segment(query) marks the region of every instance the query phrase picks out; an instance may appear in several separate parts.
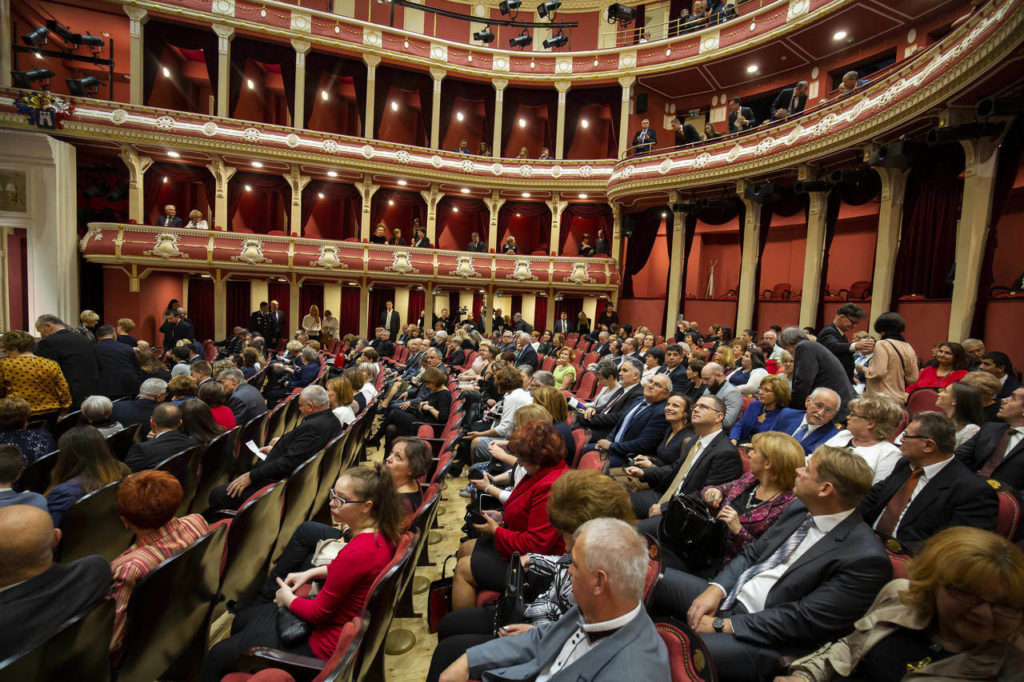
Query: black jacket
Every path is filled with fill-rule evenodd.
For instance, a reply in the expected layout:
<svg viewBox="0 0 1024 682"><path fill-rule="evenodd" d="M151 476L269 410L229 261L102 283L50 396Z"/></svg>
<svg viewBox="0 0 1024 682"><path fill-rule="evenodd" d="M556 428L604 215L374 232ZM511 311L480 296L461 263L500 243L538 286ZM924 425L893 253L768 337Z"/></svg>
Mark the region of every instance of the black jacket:
<svg viewBox="0 0 1024 682"><path fill-rule="evenodd" d="M266 400L258 390L247 383L243 383L235 388L228 399L226 404L232 411L238 425L244 425L249 421L264 414L267 410Z"/></svg>
<svg viewBox="0 0 1024 682"><path fill-rule="evenodd" d="M535 370L538 368L539 362L537 354L530 343L526 343L522 349L516 351L516 357L514 363L516 366L527 365L531 367Z"/></svg>
<svg viewBox="0 0 1024 682"><path fill-rule="evenodd" d="M728 128L730 133L734 133L755 127L756 123L752 110L748 107L740 107L739 111L729 113L728 118ZM741 128L735 123L740 113L747 121L746 125Z"/></svg>
<svg viewBox="0 0 1024 682"><path fill-rule="evenodd" d="M58 363L69 386L72 399L72 407L76 408L87 396L103 394L103 386L100 376L100 358L95 345L85 337L65 327L36 343L35 354L53 360Z"/></svg>
<svg viewBox="0 0 1024 682"><path fill-rule="evenodd" d="M401 320L399 312L396 310L392 310L390 325L387 322L387 315L388 311L386 309L381 311L380 316L380 322L378 326L389 329L390 335L390 340L393 341L399 337L399 333L401 326Z"/></svg>
<svg viewBox="0 0 1024 682"><path fill-rule="evenodd" d="M136 423L140 425L138 436L144 438L149 431L149 424L152 413L158 403L149 399L141 398L137 400L122 400L114 403L111 415L112 420L120 423L126 427Z"/></svg>
<svg viewBox="0 0 1024 682"><path fill-rule="evenodd" d="M125 458L125 462L133 472L156 468L164 460L197 444L194 439L178 431L174 430L164 433L153 439L140 442L133 445Z"/></svg>
<svg viewBox="0 0 1024 682"><path fill-rule="evenodd" d="M255 334L258 334L266 339L271 337L273 330L273 320L270 311L264 312L257 310L250 314L249 331Z"/></svg>
<svg viewBox="0 0 1024 682"><path fill-rule="evenodd" d="M785 88L777 95L770 108L770 115L774 119L778 110L782 109L790 113L789 115L799 114L804 110L807 99L807 94L799 95L795 95L795 88ZM790 109L790 105L795 98L794 108Z"/></svg>
<svg viewBox="0 0 1024 682"><path fill-rule="evenodd" d="M976 435L956 449L955 455L971 472L977 472L994 452L1001 439L1009 427L1005 422L991 422L983 425ZM1002 463L992 472L991 478L1019 490L1024 490L1024 439L1021 439L1013 449L1005 453Z"/></svg>
<svg viewBox="0 0 1024 682"><path fill-rule="evenodd" d="M591 430L591 441L595 442L606 437L612 430L618 421L621 415L630 410L637 400L643 400L643 387L638 383L623 389L621 397L615 397L606 404L602 411L597 412L588 420L581 417L580 422Z"/></svg>
<svg viewBox="0 0 1024 682"><path fill-rule="evenodd" d="M834 323L830 323L821 329L817 337L817 342L825 346L840 362L848 379L852 380L854 368L854 362L853 351L850 350L850 342L844 334L838 329Z"/></svg>
<svg viewBox="0 0 1024 682"><path fill-rule="evenodd" d="M574 323L570 319L563 320L560 318L554 322L554 333L560 333L569 334L576 331Z"/></svg>
<svg viewBox="0 0 1024 682"><path fill-rule="evenodd" d="M95 347L100 359L101 380L104 388L104 395L110 398L126 397L133 398L137 395L142 380L142 372L135 351L130 347L111 338L107 338L97 342Z"/></svg>
<svg viewBox="0 0 1024 682"><path fill-rule="evenodd" d="M795 366L790 407L799 410L805 409L806 398L817 388L822 387L830 388L838 393L842 402L837 418L841 419L848 408L849 401L853 399L854 395L849 375L836 356L820 343L808 341L798 343L793 353Z"/></svg>
<svg viewBox="0 0 1024 682"><path fill-rule="evenodd" d="M710 485L718 485L738 479L743 473L742 460L737 449L730 441L726 432L722 429L692 466L684 481L681 491L686 494L699 494L703 487ZM685 455L693 445L698 436L687 437L680 447L680 456L671 464L660 467L646 469L641 480L645 482L656 492L664 493L675 478L685 460Z"/></svg>
<svg viewBox="0 0 1024 682"><path fill-rule="evenodd" d="M469 242L466 250L472 252L478 252L483 253L487 251L487 243L483 241L478 241L476 242Z"/></svg>
<svg viewBox="0 0 1024 682"><path fill-rule="evenodd" d="M261 485L286 478L304 461L327 445L341 430L341 423L329 408L306 417L297 427L281 437L263 461L256 464L250 471L251 485Z"/></svg>
<svg viewBox="0 0 1024 682"><path fill-rule="evenodd" d="M634 136L631 143L632 150L635 155L648 154L652 151L653 146L657 143L657 135L653 128L640 129Z"/></svg>
<svg viewBox="0 0 1024 682"><path fill-rule="evenodd" d="M179 319L179 322L173 324L166 321L162 324L159 330L164 335L163 344L165 351L175 347L178 341L185 339L195 341L195 334L193 325L187 319Z"/></svg>
<svg viewBox="0 0 1024 682"><path fill-rule="evenodd" d="M157 219L156 226L177 227L183 227L184 224L181 217L177 216L168 216L164 215Z"/></svg>

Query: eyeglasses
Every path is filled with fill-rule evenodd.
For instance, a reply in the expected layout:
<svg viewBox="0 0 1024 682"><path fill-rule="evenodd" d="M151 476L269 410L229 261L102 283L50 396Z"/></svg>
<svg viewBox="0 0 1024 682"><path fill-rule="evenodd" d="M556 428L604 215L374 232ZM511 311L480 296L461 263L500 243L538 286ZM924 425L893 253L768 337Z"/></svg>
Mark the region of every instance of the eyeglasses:
<svg viewBox="0 0 1024 682"><path fill-rule="evenodd" d="M836 413L837 409L825 405L825 404L818 402L812 402L812 406L813 406L826 413Z"/></svg>
<svg viewBox="0 0 1024 682"><path fill-rule="evenodd" d="M919 439L924 440L931 440L929 437L921 435L911 435L904 432L903 437L902 435L903 440Z"/></svg>
<svg viewBox="0 0 1024 682"><path fill-rule="evenodd" d="M983 598L973 593L961 589L947 583L944 588L949 595L958 601L973 608L975 608L983 603L988 605L994 615L1006 619L1021 619L1024 615L1022 608L1003 603L997 603Z"/></svg>
<svg viewBox="0 0 1024 682"><path fill-rule="evenodd" d="M343 506L349 503L362 503L366 500L349 500L341 497L335 493L333 489L329 489L329 504L338 504L339 506Z"/></svg>

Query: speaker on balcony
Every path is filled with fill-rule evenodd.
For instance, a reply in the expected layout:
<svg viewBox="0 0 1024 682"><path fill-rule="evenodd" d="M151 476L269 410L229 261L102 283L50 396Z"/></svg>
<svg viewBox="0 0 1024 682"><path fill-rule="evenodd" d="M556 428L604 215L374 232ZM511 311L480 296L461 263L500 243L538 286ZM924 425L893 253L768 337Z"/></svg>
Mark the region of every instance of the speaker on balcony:
<svg viewBox="0 0 1024 682"><path fill-rule="evenodd" d="M637 93L636 98L636 112L641 114L646 112L648 108L648 93Z"/></svg>

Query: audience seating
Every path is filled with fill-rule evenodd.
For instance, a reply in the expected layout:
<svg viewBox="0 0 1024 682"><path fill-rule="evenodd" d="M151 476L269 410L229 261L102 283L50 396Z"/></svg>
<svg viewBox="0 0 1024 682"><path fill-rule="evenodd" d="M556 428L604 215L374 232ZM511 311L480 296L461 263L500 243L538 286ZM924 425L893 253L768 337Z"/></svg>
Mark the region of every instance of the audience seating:
<svg viewBox="0 0 1024 682"><path fill-rule="evenodd" d="M64 622L45 643L14 655L0 663L0 679L16 682L63 680L87 680L91 682L107 682L111 677L108 649L113 630L115 603L109 599L101 599L89 610Z"/></svg>
<svg viewBox="0 0 1024 682"><path fill-rule="evenodd" d="M81 410L75 410L66 414L57 421L52 431L52 434L55 441L59 441L60 437L74 426L78 425L81 417Z"/></svg>
<svg viewBox="0 0 1024 682"><path fill-rule="evenodd" d="M907 406L914 415L918 414L922 412L937 411L936 407L939 391L933 388L917 388L909 396L907 400Z"/></svg>
<svg viewBox="0 0 1024 682"><path fill-rule="evenodd" d="M220 592L224 599L237 601L254 595L268 573L267 567L271 551L275 545L280 527L285 486L284 482L277 482L266 486L251 496L230 519L228 529L222 573L224 577Z"/></svg>
<svg viewBox="0 0 1024 682"><path fill-rule="evenodd" d="M647 545L648 551L648 567L645 579L643 601L645 605L648 609L652 606L654 597L654 589L663 576L663 555L660 543L657 538L645 533L643 537Z"/></svg>
<svg viewBox="0 0 1024 682"><path fill-rule="evenodd" d="M1018 540L1022 507L1021 501L1018 493L1010 488L989 480L990 484L995 483L999 486L997 492L999 503L996 532L1012 541Z"/></svg>
<svg viewBox="0 0 1024 682"><path fill-rule="evenodd" d="M552 357L544 357L541 361L540 370L552 372L556 364L556 358Z"/></svg>
<svg viewBox="0 0 1024 682"><path fill-rule="evenodd" d="M708 649L701 639L685 622L674 619L660 619L655 622L655 627L668 649L672 682L716 682L718 677Z"/></svg>
<svg viewBox="0 0 1024 682"><path fill-rule="evenodd" d="M327 504L330 490L334 485L342 469L347 468L348 463L343 460L346 450L346 443L351 433L351 426L348 429L328 443L324 450L324 454L320 462L319 475L315 492L309 510L307 520L313 520Z"/></svg>
<svg viewBox="0 0 1024 682"><path fill-rule="evenodd" d="M591 450L582 454L576 468L584 470L595 470L607 473L609 466L608 460L597 450Z"/></svg>
<svg viewBox="0 0 1024 682"><path fill-rule="evenodd" d="M15 488L26 491L36 492L42 494L50 487L51 475L57 459L58 451L54 451L41 457L24 469L20 478L16 483Z"/></svg>
<svg viewBox="0 0 1024 682"><path fill-rule="evenodd" d="M261 447L264 443L263 438L265 424L268 418L268 412L252 419L244 425L241 426L241 430L238 436L237 445L240 451L249 451L244 445L251 440Z"/></svg>
<svg viewBox="0 0 1024 682"><path fill-rule="evenodd" d="M123 461L131 447L136 441L136 437L140 428L140 424L132 424L113 433L106 437L106 442L113 456L118 460Z"/></svg>
<svg viewBox="0 0 1024 682"><path fill-rule="evenodd" d="M196 445L173 455L157 465L155 469L168 472L175 476L182 485L183 497L179 512L190 507L196 495L198 480L199 463L203 454L204 446Z"/></svg>
<svg viewBox="0 0 1024 682"><path fill-rule="evenodd" d="M301 464L296 469L284 482L284 512L278 533L277 542L271 554L272 563L281 554L292 535L302 522L307 520L317 489L324 452L323 449Z"/></svg>
<svg viewBox="0 0 1024 682"><path fill-rule="evenodd" d="M110 561L127 549L132 542L134 534L123 526L117 511L117 492L121 481L116 481L100 488L84 496L74 503L63 515L60 526L63 538L58 552L60 561L66 563L91 554L97 554Z"/></svg>
<svg viewBox="0 0 1024 682"><path fill-rule="evenodd" d="M340 634L338 644L330 659L325 662L317 658L300 656L264 647L255 648L238 660L240 672L229 674L221 682L306 682L352 682L358 655L365 637L369 622L365 609L362 614L345 624ZM268 663L279 667L265 668Z"/></svg>
<svg viewBox="0 0 1024 682"><path fill-rule="evenodd" d="M203 452L199 461L197 486L189 508L191 512L197 512L205 510L208 505L209 494L217 486L228 483L240 470L237 443L243 427L237 426L233 429L225 432L210 441Z"/></svg>

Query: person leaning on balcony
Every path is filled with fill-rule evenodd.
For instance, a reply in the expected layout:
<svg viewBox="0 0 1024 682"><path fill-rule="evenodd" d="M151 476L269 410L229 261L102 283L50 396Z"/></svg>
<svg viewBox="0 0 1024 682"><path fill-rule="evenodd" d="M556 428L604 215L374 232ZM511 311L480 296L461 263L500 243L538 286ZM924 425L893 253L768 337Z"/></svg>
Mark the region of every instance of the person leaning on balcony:
<svg viewBox="0 0 1024 682"><path fill-rule="evenodd" d="M431 242L427 239L425 230L421 227L416 227L414 230L414 234L411 246L422 248L431 248Z"/></svg>
<svg viewBox="0 0 1024 682"><path fill-rule="evenodd" d="M193 209L189 214L190 221L185 227L189 228L207 230L209 229L207 221L203 219L203 215L198 209Z"/></svg>
<svg viewBox="0 0 1024 682"><path fill-rule="evenodd" d="M480 240L479 233L475 232L471 236L471 240L468 245L466 251L485 253L487 250L487 243Z"/></svg>
<svg viewBox="0 0 1024 682"><path fill-rule="evenodd" d="M385 234L386 227L383 223L379 223L376 227L374 233L370 238L370 243L377 244L387 244L387 238Z"/></svg>
<svg viewBox="0 0 1024 682"><path fill-rule="evenodd" d="M783 119L789 116L795 115L803 112L807 101L808 89L808 83L805 81L799 81L794 87L782 89L771 105L771 115L772 119L777 120Z"/></svg>
<svg viewBox="0 0 1024 682"><path fill-rule="evenodd" d="M518 247L514 236L509 235L506 239L502 247L502 253L507 254L518 254Z"/></svg>
<svg viewBox="0 0 1024 682"><path fill-rule="evenodd" d="M745 107L741 105L741 101L739 97L733 97L728 100L728 129L730 133L737 133L755 127L757 124L753 112L749 107Z"/></svg>

